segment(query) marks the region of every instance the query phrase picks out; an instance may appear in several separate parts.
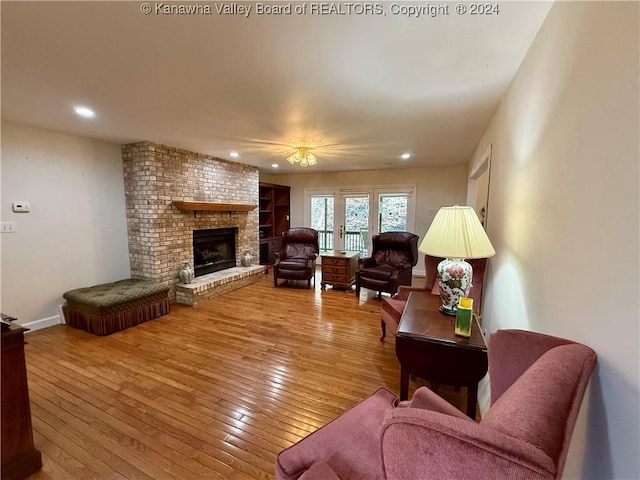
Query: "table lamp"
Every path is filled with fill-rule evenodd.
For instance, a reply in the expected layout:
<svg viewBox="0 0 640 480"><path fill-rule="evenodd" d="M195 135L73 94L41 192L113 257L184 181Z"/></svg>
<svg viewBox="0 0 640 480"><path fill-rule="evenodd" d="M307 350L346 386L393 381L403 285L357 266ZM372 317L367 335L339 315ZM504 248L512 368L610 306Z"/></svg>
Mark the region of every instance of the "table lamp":
<svg viewBox="0 0 640 480"><path fill-rule="evenodd" d="M439 210L420 244L419 251L428 255L445 258L437 267L438 282L442 304L440 311L446 314L455 316L460 297L467 297L471 288L473 272L472 266L463 259L487 258L495 255L495 251L473 208L469 206L443 207Z"/></svg>

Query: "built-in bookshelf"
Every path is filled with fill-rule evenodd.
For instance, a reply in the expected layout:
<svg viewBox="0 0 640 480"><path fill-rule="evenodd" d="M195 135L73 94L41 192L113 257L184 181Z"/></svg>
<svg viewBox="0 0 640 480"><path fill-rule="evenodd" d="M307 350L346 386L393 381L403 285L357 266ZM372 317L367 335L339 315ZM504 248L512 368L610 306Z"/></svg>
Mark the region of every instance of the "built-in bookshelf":
<svg viewBox="0 0 640 480"><path fill-rule="evenodd" d="M267 264L274 262L273 254L280 249L282 232L288 230L290 226L290 187L281 185L260 182L259 187L259 225L260 247L260 264Z"/></svg>

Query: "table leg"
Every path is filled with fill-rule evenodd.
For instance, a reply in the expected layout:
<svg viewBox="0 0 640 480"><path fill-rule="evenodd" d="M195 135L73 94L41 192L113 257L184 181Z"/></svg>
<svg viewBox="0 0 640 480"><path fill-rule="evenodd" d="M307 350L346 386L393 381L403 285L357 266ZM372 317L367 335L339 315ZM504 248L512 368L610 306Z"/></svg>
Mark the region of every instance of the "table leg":
<svg viewBox="0 0 640 480"><path fill-rule="evenodd" d="M467 410L466 415L475 421L476 415L478 384L474 383L468 386L467 395Z"/></svg>
<svg viewBox="0 0 640 480"><path fill-rule="evenodd" d="M401 366L400 377L400 401L408 400L409 378L409 372L405 368Z"/></svg>

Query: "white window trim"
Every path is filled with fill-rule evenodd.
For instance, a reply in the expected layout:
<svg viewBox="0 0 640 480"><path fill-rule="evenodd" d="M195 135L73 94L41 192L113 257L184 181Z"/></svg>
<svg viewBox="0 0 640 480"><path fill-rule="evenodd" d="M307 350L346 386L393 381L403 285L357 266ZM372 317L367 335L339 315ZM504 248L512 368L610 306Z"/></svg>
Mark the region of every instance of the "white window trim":
<svg viewBox="0 0 640 480"><path fill-rule="evenodd" d="M378 203L379 195L390 194L405 194L408 196L407 209L407 231L415 232L415 217L416 207L415 203L417 188L417 184L402 184L400 185L369 185L349 188L331 187L305 189L304 202L304 221L305 225L311 225L310 210L310 202L311 196L318 195L368 195L372 201L370 207L370 225L376 225L378 216Z"/></svg>

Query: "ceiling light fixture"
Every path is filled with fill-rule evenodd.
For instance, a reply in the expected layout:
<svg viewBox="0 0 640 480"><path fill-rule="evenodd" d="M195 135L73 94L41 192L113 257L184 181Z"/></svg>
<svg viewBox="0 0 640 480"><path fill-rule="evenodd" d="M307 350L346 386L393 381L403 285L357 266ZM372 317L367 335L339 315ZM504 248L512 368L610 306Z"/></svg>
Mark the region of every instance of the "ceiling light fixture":
<svg viewBox="0 0 640 480"><path fill-rule="evenodd" d="M401 159L405 160L410 158L412 156L411 153L404 153L401 155Z"/></svg>
<svg viewBox="0 0 640 480"><path fill-rule="evenodd" d="M295 152L288 157L287 158L288 162L293 165L298 164L303 167L306 166L316 165L317 163L316 157L311 153L310 153L306 147L297 147Z"/></svg>
<svg viewBox="0 0 640 480"><path fill-rule="evenodd" d="M236 151L231 151L229 155L233 158L237 158L239 157L239 153Z"/></svg>
<svg viewBox="0 0 640 480"><path fill-rule="evenodd" d="M88 107L80 106L75 106L74 109L75 113L85 118L91 118L95 117L95 112L89 108Z"/></svg>
<svg viewBox="0 0 640 480"><path fill-rule="evenodd" d="M274 163L270 166L275 169L275 168L279 168L279 164L275 163Z"/></svg>

